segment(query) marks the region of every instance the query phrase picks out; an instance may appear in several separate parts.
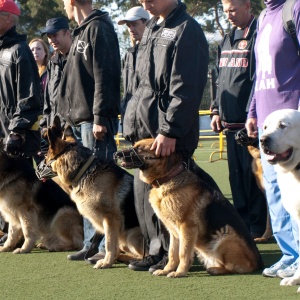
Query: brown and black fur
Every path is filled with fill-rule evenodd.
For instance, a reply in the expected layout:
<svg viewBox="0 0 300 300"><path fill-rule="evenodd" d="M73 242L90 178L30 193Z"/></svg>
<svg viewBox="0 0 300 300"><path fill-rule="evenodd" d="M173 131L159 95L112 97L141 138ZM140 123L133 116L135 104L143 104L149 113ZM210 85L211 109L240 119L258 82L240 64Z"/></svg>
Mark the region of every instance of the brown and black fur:
<svg viewBox="0 0 300 300"><path fill-rule="evenodd" d="M7 155L3 150L3 144L1 140L0 145L0 212L4 219L9 223L8 234L8 238L2 247L0 247L0 252L29 253L34 247L37 241L40 245L52 251L67 251L81 249L83 245L83 241L82 218L78 212L76 207L67 194L55 183L51 180L44 183L38 180L33 167L28 160L19 158L13 158ZM25 240L21 248L15 248L22 235Z"/></svg>
<svg viewBox="0 0 300 300"><path fill-rule="evenodd" d="M246 227L229 201L220 193L210 188L204 181L185 168L182 172L161 185L152 188L149 199L154 211L164 224L170 233L169 261L164 269L155 271L153 275L166 275L170 277L181 277L186 275L192 263L194 252L198 253L199 258L203 263L208 273L212 275L220 275L240 273L250 273L263 267L262 259L258 250ZM155 183L157 179L165 177L173 168L181 163L181 158L174 153L167 157L160 157L160 159L151 159L156 157L154 151L149 150L154 140L146 139L135 143L134 148L139 155L147 157L141 167L140 178L148 184ZM120 152L115 155L123 161L121 165L126 168L127 159Z"/></svg>
<svg viewBox="0 0 300 300"><path fill-rule="evenodd" d="M67 126L61 138L59 121L56 118L53 126L49 128L46 135L49 142L49 149L47 155L47 162L56 156L57 158L51 165L53 171L57 173L59 182L65 190L69 191L71 199L74 201L80 213L91 222L97 231L105 235L105 246L106 252L105 257L97 262L94 268L110 268L117 259L124 261L127 257L134 258L141 258L143 255L143 239L138 222L134 207L133 184L133 176L118 166L112 161L110 162L96 158L91 165L78 182L74 182L74 178L81 168L92 154L92 151L76 141L71 127ZM120 256L120 250L126 254Z"/></svg>
<svg viewBox="0 0 300 300"><path fill-rule="evenodd" d="M263 179L263 172L261 160L260 150L258 147L252 146L247 146L249 152L253 158L251 168L252 166L252 171L254 175L258 186L265 195L265 191ZM267 205L267 214L266 225L266 229L262 236L254 239L255 243L264 243L268 242L270 238L272 238L273 235L268 206L268 203Z"/></svg>

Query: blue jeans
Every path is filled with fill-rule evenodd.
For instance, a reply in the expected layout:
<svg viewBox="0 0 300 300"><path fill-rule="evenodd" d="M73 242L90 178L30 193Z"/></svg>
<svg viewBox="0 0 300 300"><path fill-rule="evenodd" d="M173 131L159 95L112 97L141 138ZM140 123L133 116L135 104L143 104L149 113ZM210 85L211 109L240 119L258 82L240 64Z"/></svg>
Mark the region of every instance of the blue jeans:
<svg viewBox="0 0 300 300"><path fill-rule="evenodd" d="M103 141L96 140L93 134L93 123L85 123L78 126L73 127L74 134L78 140L82 142L83 146L84 146L94 151L94 154L99 158L111 160L113 159L113 153L117 151L116 143L114 137L117 131L118 125L117 119L111 119L107 128L107 133L105 136ZM83 217L84 241L84 248L87 249L91 248L92 239L96 232L90 221ZM99 246L99 251L105 253L105 238L103 238Z"/></svg>
<svg viewBox="0 0 300 300"><path fill-rule="evenodd" d="M299 236L298 231L299 231L297 223L292 219L290 215L285 209L282 204L280 190L277 181L277 175L273 165L269 164L266 159L262 150L261 152L261 160L263 169L264 181L266 191L266 195L269 208L270 215L273 232L273 234L281 250L283 255L280 261L288 265L289 265L298 259L299 255ZM259 129L259 136L262 136L263 130Z"/></svg>

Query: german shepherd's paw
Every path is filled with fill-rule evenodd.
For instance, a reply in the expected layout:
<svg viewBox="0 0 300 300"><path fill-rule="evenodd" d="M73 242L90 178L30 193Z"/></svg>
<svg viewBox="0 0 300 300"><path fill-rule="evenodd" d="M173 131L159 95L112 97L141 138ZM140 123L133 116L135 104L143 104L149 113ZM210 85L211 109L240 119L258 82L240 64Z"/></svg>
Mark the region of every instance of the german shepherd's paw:
<svg viewBox="0 0 300 300"><path fill-rule="evenodd" d="M36 245L36 249L37 248L44 250L48 250L48 249L43 243L39 243Z"/></svg>
<svg viewBox="0 0 300 300"><path fill-rule="evenodd" d="M12 252L15 254L22 254L29 253L31 250L19 248L17 248Z"/></svg>
<svg viewBox="0 0 300 300"><path fill-rule="evenodd" d="M180 272L172 271L174 272L170 272L167 276L167 277L172 278L179 278L188 276L186 274L186 272Z"/></svg>
<svg viewBox="0 0 300 300"><path fill-rule="evenodd" d="M9 247L1 246L0 248L0 252L11 252L13 249Z"/></svg>
<svg viewBox="0 0 300 300"><path fill-rule="evenodd" d="M99 259L93 268L97 269L101 269L110 268L112 267L113 263L109 263L104 260L106 259L101 259L100 261Z"/></svg>
<svg viewBox="0 0 300 300"><path fill-rule="evenodd" d="M170 278L175 278L184 277L186 276L186 272L179 272L167 270L155 270L157 271L153 272L153 275L158 276L166 276Z"/></svg>

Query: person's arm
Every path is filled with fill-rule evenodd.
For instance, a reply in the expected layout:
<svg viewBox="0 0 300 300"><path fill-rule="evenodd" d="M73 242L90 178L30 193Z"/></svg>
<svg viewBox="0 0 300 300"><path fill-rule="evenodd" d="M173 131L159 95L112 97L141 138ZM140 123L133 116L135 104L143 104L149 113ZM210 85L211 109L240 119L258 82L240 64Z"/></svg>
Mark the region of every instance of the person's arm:
<svg viewBox="0 0 300 300"><path fill-rule="evenodd" d="M118 41L112 31L107 24L102 24L96 36L90 38L94 39L93 50L93 73L95 82L93 107L94 125L107 126L108 118L115 116L119 112L120 102L120 84L121 66Z"/></svg>
<svg viewBox="0 0 300 300"><path fill-rule="evenodd" d="M225 37L220 44L218 46L218 52L216 62L216 69L218 76L217 80L216 81L216 98L212 101L210 109L211 111L211 122L210 126L214 132L219 133L223 130L221 122L221 119L219 115L220 94L220 91L218 87L218 79L220 75L219 69L219 65L221 56L221 45L225 44L224 43Z"/></svg>
<svg viewBox="0 0 300 300"><path fill-rule="evenodd" d="M25 129L30 129L37 120L40 112L40 82L37 67L34 59L30 57L31 53L25 50L27 49L21 49L16 62L16 96L15 103L16 109L10 122L8 129L16 133L24 133Z"/></svg>
<svg viewBox="0 0 300 300"><path fill-rule="evenodd" d="M245 125L249 137L256 138L258 135L257 118L256 109L256 105L255 90L254 90L251 101L248 113L247 120ZM254 84L255 87L255 81L253 84Z"/></svg>

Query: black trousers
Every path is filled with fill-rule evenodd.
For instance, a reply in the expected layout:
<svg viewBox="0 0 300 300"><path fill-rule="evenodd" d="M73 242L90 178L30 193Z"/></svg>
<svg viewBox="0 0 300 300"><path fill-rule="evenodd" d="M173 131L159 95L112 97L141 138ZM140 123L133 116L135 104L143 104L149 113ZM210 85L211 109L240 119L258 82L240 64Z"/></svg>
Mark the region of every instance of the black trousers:
<svg viewBox="0 0 300 300"><path fill-rule="evenodd" d="M247 147L242 146L237 144L234 136L236 131L226 131L228 165L229 169L229 178L234 206L244 221L251 233L263 234L266 227L267 205L266 199L264 194L258 187L251 166L253 158L248 151Z"/></svg>
<svg viewBox="0 0 300 300"><path fill-rule="evenodd" d="M141 230L145 240L145 248L149 251L149 255L153 255L162 256L168 251L169 245L169 234L162 222L158 219L149 201L149 193L151 189L151 185L145 183L139 179L139 170L137 169L134 174L134 187L135 207ZM219 187L210 175L203 170L196 164L192 158L193 152L182 151L178 153L182 155L183 160L186 164L187 168L190 170L207 183L213 188L220 191Z"/></svg>

